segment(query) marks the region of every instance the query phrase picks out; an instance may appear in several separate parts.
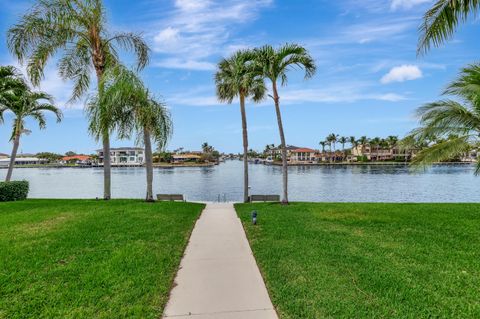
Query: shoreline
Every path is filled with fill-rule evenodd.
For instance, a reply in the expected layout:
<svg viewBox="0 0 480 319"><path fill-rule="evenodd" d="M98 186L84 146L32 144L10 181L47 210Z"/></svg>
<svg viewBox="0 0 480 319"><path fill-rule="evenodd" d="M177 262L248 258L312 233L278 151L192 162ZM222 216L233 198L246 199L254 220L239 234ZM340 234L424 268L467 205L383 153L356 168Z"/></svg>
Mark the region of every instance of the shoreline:
<svg viewBox="0 0 480 319"><path fill-rule="evenodd" d="M366 166L370 165L377 166L409 166L411 162L353 162L349 163L349 162L325 163L288 163L288 166L293 166L291 167L298 166ZM474 162L439 162L431 165L468 165L475 164ZM258 163L259 164L269 166L271 165L276 166L282 166L282 162L277 162L273 163Z"/></svg>
<svg viewBox="0 0 480 319"><path fill-rule="evenodd" d="M60 168L58 169L67 168L87 169L90 168L103 168L103 165L59 165L51 164L53 165L46 164L44 165L15 165L13 169L22 168ZM186 167L212 167L218 165L217 163L205 163L201 164L154 164L152 168L165 168ZM112 169L117 168L145 168L145 165L112 165L111 167ZM8 169L8 166L2 166L0 169Z"/></svg>

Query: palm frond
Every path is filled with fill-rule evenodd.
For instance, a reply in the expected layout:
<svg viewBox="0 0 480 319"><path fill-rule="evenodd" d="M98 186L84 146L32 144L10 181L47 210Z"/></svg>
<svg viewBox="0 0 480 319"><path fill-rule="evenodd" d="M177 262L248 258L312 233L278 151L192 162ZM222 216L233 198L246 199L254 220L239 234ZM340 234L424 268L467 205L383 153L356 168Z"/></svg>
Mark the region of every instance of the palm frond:
<svg viewBox="0 0 480 319"><path fill-rule="evenodd" d="M418 55L426 53L433 46L438 47L451 37L456 30L460 22L465 22L470 15L476 15L480 6L480 0L438 0L431 9L426 12L423 18L423 21L419 28L420 36L417 48L417 53Z"/></svg>
<svg viewBox="0 0 480 319"><path fill-rule="evenodd" d="M411 163L414 167L420 168L424 168L429 165L439 162L451 159L461 155L469 150L471 146L470 141L472 137L471 135L465 135L458 137L449 139L443 142L436 144L421 151L414 157Z"/></svg>
<svg viewBox="0 0 480 319"><path fill-rule="evenodd" d="M147 65L149 61L149 57L150 49L140 34L130 33L120 33L115 35L106 42L108 43L114 41L121 48L128 51L132 50L135 54L137 59L137 70L141 70Z"/></svg>

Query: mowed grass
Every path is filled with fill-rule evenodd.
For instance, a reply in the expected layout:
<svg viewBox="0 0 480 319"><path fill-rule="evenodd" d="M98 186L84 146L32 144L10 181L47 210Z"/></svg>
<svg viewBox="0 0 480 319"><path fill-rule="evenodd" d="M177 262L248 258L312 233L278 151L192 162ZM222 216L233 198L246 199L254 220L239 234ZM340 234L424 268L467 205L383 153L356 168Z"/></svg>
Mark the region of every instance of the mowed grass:
<svg viewBox="0 0 480 319"><path fill-rule="evenodd" d="M201 204L163 202L159 203L147 203L137 200L96 201L92 200L28 200L22 202L0 203L0 318L160 318L168 297L173 280L191 231L203 207Z"/></svg>
<svg viewBox="0 0 480 319"><path fill-rule="evenodd" d="M281 318L480 318L480 204L363 204L295 203L288 206L276 204L237 204L236 209L244 225L257 261L265 279L271 298ZM259 225L251 226L251 212L255 208L258 212Z"/></svg>

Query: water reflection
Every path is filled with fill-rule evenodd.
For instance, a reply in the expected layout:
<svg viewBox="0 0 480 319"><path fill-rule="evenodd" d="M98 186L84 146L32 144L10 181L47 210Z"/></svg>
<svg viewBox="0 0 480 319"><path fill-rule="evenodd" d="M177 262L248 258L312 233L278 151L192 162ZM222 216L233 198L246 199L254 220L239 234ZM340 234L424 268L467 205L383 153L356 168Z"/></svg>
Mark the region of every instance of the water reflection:
<svg viewBox="0 0 480 319"><path fill-rule="evenodd" d="M301 166L289 167L290 200L343 202L348 201L369 202L480 202L480 192L472 192L477 186L480 180L473 175L474 165L445 165L435 166L424 171L414 173L406 165L384 166L367 165L357 166L335 166ZM154 193L184 193L188 200L207 201L216 201L219 195L230 201L238 201L242 200L243 167L241 161L230 161L214 167L180 168L154 168ZM93 198L102 196L103 184L103 170L99 168L80 169L76 168L53 169L49 168L14 169L14 179L25 179L30 181L31 185L30 197L39 198ZM112 196L118 198L143 198L145 190L145 170L141 168L112 168ZM261 194L281 194L281 166L250 165L250 184L252 193ZM4 178L7 170L1 169L0 178Z"/></svg>

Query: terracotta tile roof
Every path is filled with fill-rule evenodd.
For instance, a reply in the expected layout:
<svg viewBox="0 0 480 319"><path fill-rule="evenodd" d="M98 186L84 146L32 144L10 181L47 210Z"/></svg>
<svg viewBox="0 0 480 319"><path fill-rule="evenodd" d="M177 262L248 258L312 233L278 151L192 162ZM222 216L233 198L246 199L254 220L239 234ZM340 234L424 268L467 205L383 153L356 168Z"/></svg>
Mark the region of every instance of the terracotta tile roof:
<svg viewBox="0 0 480 319"><path fill-rule="evenodd" d="M91 159L91 157L86 155L75 155L73 156L66 156L61 159L64 161L76 160L85 161Z"/></svg>
<svg viewBox="0 0 480 319"><path fill-rule="evenodd" d="M308 148L299 148L292 150L292 152L297 153L301 152L310 153L315 153L316 151L312 149Z"/></svg>

